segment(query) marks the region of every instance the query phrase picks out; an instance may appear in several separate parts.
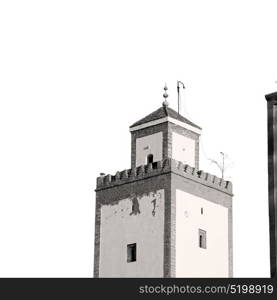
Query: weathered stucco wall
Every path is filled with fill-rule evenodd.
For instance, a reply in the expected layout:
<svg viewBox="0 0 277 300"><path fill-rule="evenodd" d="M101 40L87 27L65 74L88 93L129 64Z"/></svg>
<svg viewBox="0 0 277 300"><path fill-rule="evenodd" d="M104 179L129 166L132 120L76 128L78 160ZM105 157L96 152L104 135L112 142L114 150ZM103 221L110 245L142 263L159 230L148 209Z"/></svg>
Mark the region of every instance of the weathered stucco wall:
<svg viewBox="0 0 277 300"><path fill-rule="evenodd" d="M172 132L172 158L178 161L181 161L182 163L190 165L191 167L195 167L195 140L191 138L182 135L175 132Z"/></svg>
<svg viewBox="0 0 277 300"><path fill-rule="evenodd" d="M176 277L176 232L176 213L183 208L176 208L176 189L180 190L192 196L196 205L198 199L209 202L227 209L228 229L226 235L228 247L228 256L226 260L229 267L229 272L227 276L232 277L232 184L229 182L171 159L166 159L160 162L118 172L114 175L108 175L97 178L96 200L94 277ZM126 265L127 255L127 244L138 243L138 263L141 249L143 252L142 270L136 269L135 264L130 267ZM153 194L163 190L162 214L159 221L149 215L153 208ZM139 213L131 214L134 196L138 201ZM210 277L200 272L194 277ZM156 230L150 234L148 230L152 229L152 224ZM192 275L182 275L182 277L191 277ZM139 238L137 243L132 237ZM149 211L146 215L142 212L146 210ZM140 250L140 244L144 245ZM155 253L152 257L153 249Z"/></svg>
<svg viewBox="0 0 277 300"><path fill-rule="evenodd" d="M168 144L169 148L168 153L168 157L170 157L174 159L173 154L173 133L178 134L187 138L190 139L194 140L194 160L193 164L190 163L186 163L194 167L198 170L199 168L199 137L200 135L192 131L177 125L169 122L168 129ZM182 161L182 158L181 160L177 159L176 160Z"/></svg>
<svg viewBox="0 0 277 300"><path fill-rule="evenodd" d="M136 166L145 165L147 162L147 156L150 154L154 155L153 156L154 162L162 160L163 154L162 152L163 148L163 132L159 132L157 133L142 137L136 139Z"/></svg>
<svg viewBox="0 0 277 300"><path fill-rule="evenodd" d="M229 277L228 236L228 208L177 189L176 194L176 277ZM207 249L199 248L199 229L205 230L207 234ZM201 214L201 207L203 210L203 214Z"/></svg>
<svg viewBox="0 0 277 300"><path fill-rule="evenodd" d="M155 192L138 196L134 194L127 198L108 204L101 205L100 249L99 277L163 277L164 273L164 214L164 190L160 189ZM137 243L137 261L127 263L127 244Z"/></svg>

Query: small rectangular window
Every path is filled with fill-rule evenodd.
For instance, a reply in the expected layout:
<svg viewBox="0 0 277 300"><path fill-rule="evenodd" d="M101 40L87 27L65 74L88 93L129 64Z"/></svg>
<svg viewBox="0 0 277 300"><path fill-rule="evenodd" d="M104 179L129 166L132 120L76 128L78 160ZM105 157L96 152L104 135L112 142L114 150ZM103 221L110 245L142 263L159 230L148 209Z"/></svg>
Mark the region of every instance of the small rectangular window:
<svg viewBox="0 0 277 300"><path fill-rule="evenodd" d="M132 243L134 244L128 244L127 247L127 262L135 262L136 260L136 243Z"/></svg>
<svg viewBox="0 0 277 300"><path fill-rule="evenodd" d="M201 209L201 213L203 216L203 206Z"/></svg>
<svg viewBox="0 0 277 300"><path fill-rule="evenodd" d="M207 248L207 242L206 231L201 229L199 229L199 247L205 249Z"/></svg>

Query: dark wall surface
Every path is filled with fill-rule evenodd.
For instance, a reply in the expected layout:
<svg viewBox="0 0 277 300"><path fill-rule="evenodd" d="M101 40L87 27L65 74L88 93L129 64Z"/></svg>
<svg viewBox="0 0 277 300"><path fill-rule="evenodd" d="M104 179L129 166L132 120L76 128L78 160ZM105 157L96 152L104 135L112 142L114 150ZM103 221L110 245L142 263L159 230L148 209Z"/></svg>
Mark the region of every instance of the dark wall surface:
<svg viewBox="0 0 277 300"><path fill-rule="evenodd" d="M277 232L277 203L276 205L277 197L277 140L277 92L273 93L265 96L267 101L267 107L268 129L268 180L269 202L269 214L270 236L270 257L271 273L271 277L276 277L277 261L276 262L277 252L277 240L276 236Z"/></svg>

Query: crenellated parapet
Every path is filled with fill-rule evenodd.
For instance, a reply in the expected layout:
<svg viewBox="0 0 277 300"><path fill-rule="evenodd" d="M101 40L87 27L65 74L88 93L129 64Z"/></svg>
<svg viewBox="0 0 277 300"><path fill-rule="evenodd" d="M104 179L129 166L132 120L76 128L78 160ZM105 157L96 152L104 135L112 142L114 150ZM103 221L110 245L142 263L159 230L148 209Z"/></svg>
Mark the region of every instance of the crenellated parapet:
<svg viewBox="0 0 277 300"><path fill-rule="evenodd" d="M227 181L223 179L209 173L205 172L202 170L196 170L195 168L177 161L173 160L172 167L172 171L177 174L198 182L202 184L207 185L212 187L223 191L232 195L232 183L231 181Z"/></svg>
<svg viewBox="0 0 277 300"><path fill-rule="evenodd" d="M125 170L118 172L114 175L109 175L101 176L97 178L97 186L96 191L128 183L142 179L146 179L150 177L156 176L172 172L176 174L186 178L200 183L232 195L232 184L230 181L226 181L214 175L212 175L203 171L199 171L195 168L170 158L166 158L166 159L146 165L142 165L135 168Z"/></svg>

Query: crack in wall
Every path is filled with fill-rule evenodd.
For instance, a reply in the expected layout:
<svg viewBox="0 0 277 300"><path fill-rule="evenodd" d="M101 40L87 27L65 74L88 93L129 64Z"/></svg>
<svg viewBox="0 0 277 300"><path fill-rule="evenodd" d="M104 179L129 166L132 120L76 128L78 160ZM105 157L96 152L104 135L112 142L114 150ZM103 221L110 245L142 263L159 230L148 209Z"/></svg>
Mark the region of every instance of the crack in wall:
<svg viewBox="0 0 277 300"><path fill-rule="evenodd" d="M153 206L152 215L155 216L156 210L156 198L152 200L151 203L153 203Z"/></svg>

